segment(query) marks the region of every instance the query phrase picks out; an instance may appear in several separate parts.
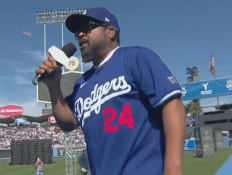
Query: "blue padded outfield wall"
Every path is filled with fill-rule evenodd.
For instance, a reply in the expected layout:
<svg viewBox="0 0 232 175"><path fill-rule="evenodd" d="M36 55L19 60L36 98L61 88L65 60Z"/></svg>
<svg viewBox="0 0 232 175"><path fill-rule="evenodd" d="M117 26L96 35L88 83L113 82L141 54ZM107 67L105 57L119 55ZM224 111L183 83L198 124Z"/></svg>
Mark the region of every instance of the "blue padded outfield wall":
<svg viewBox="0 0 232 175"><path fill-rule="evenodd" d="M195 138L189 138L191 139L186 139L184 145L184 150L187 151L192 151L196 150L196 143Z"/></svg>
<svg viewBox="0 0 232 175"><path fill-rule="evenodd" d="M189 100L205 98L221 96L230 95L232 95L232 78L226 78L222 79L218 79L206 81L197 82L185 84L180 85L182 89L182 100Z"/></svg>
<svg viewBox="0 0 232 175"><path fill-rule="evenodd" d="M65 157L65 147L53 147L52 154L53 154L53 158L58 158ZM0 150L0 161L6 160L10 160L11 158L11 151L10 149L6 149L4 150ZM77 153L76 154L77 156L81 155L82 151L86 149L86 147L84 146L77 146L79 147L75 147L74 146L73 151Z"/></svg>

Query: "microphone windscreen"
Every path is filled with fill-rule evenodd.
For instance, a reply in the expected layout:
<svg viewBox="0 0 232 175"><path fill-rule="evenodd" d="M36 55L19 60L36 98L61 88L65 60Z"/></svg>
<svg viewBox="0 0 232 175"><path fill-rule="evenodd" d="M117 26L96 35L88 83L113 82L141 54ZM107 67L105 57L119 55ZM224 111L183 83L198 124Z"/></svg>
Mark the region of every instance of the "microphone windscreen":
<svg viewBox="0 0 232 175"><path fill-rule="evenodd" d="M72 56L77 50L74 44L70 43L66 44L65 46L63 46L61 50L65 53L68 58Z"/></svg>

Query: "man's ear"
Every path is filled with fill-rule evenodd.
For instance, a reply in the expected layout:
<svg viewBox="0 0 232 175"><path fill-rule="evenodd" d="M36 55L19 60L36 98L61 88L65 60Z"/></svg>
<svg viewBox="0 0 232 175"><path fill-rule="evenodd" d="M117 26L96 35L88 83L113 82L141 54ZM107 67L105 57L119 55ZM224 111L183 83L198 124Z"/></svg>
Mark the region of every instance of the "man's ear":
<svg viewBox="0 0 232 175"><path fill-rule="evenodd" d="M116 32L114 28L112 27L108 27L108 34L110 38L110 39L114 39L116 35Z"/></svg>

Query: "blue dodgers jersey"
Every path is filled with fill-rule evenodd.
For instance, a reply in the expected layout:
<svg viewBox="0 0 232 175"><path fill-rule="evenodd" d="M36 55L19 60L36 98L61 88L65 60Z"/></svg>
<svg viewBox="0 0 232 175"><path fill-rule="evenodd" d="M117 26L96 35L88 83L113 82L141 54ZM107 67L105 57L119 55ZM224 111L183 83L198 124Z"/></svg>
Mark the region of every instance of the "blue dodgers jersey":
<svg viewBox="0 0 232 175"><path fill-rule="evenodd" d="M79 124L82 128L86 139L87 147L88 159L92 175L145 175L150 174L155 175L162 174L164 168L165 140L162 119L162 113L161 106L172 98L181 95L181 89L178 82L168 69L156 54L147 48L137 47L118 48L110 59L98 69L93 68L83 74L83 76L76 82L73 93L66 98Z"/></svg>

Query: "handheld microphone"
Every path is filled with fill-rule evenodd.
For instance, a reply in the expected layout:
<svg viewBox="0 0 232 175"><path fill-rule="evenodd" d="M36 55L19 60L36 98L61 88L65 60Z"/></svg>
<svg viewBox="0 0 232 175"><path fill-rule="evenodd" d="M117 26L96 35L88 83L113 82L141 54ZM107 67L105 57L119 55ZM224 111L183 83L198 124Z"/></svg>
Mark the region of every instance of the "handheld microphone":
<svg viewBox="0 0 232 175"><path fill-rule="evenodd" d="M74 44L70 43L69 43L67 44L61 48L61 50L57 48L54 46L53 46L48 50L51 55L55 60L61 64L63 64L63 66L68 59L70 57L75 53L77 49L76 48ZM38 81L41 81L43 79L44 75L45 74L37 74L35 78L32 81L33 84L36 85L37 85Z"/></svg>

